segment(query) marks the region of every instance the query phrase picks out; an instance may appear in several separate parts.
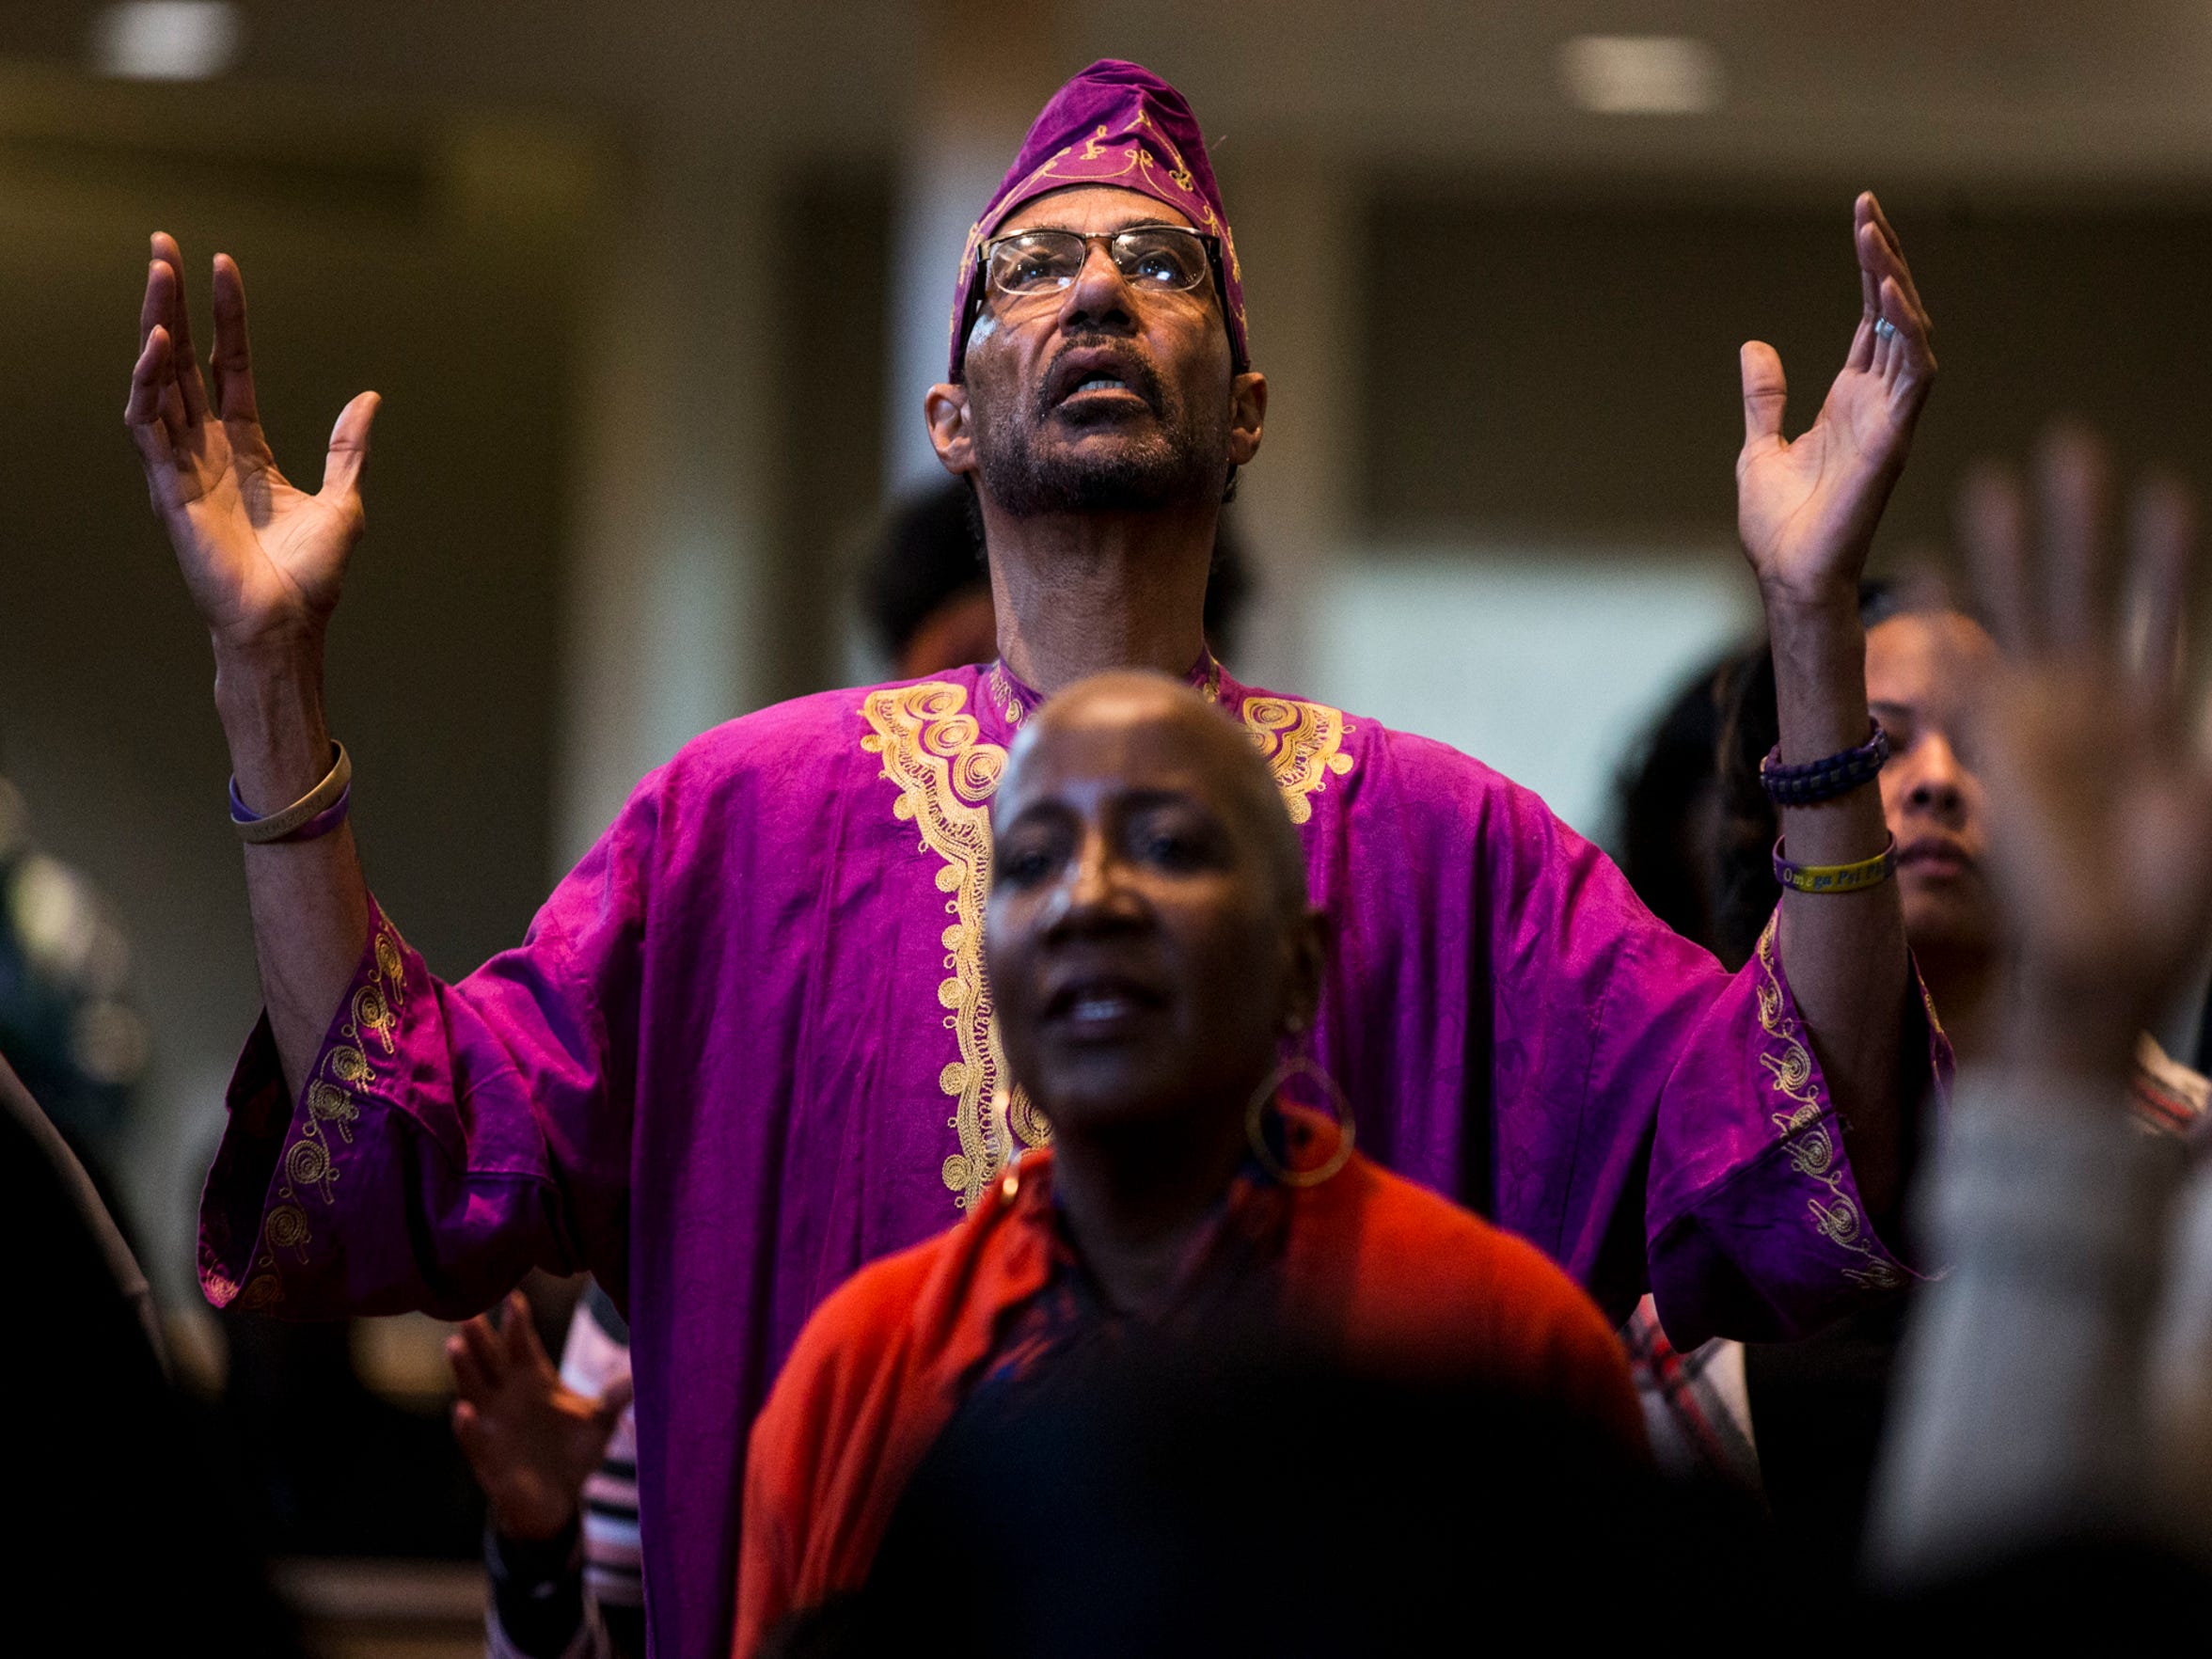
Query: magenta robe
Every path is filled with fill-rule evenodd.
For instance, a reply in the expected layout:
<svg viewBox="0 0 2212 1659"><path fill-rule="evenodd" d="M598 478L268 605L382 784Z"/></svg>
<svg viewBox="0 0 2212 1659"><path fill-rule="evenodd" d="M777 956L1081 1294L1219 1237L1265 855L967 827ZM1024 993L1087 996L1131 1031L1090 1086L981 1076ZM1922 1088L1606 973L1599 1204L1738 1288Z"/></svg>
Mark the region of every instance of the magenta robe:
<svg viewBox="0 0 2212 1659"><path fill-rule="evenodd" d="M981 957L990 797L1033 694L998 670L965 669L922 683L825 693L773 707L706 733L642 782L610 830L545 903L524 942L455 986L437 982L379 910L357 973L297 1101L286 1100L265 1021L246 1047L201 1212L200 1273L208 1298L300 1317L421 1309L453 1319L485 1308L531 1267L596 1272L631 1318L646 1585L657 1652L689 1659L728 1650L746 1430L808 1314L861 1265L948 1226L1007 1154L1044 1131L1004 1072ZM1351 1098L1364 1151L1538 1243L1623 1318L1649 1279L1676 1340L1800 1333L1905 1275L1867 1225L1836 1119L1771 942L1733 978L1648 914L1612 863L1527 792L1447 747L1305 702L1246 689L1208 666L1196 678L1265 753L1305 845L1312 893L1333 925L1316 1054ZM973 1604L987 1587L947 1587L948 1607Z"/></svg>

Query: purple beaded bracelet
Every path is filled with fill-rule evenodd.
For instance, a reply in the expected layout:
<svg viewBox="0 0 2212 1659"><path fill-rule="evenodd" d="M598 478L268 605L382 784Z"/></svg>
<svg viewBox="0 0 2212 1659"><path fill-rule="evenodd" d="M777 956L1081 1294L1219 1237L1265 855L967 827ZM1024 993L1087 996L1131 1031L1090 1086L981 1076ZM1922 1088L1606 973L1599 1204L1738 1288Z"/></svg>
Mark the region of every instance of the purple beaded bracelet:
<svg viewBox="0 0 2212 1659"><path fill-rule="evenodd" d="M1865 744L1809 763L1785 766L1781 761L1778 742L1761 762L1760 778L1765 792L1779 806L1809 806L1840 797L1875 779L1890 754L1889 739L1878 722L1870 721L1871 736Z"/></svg>

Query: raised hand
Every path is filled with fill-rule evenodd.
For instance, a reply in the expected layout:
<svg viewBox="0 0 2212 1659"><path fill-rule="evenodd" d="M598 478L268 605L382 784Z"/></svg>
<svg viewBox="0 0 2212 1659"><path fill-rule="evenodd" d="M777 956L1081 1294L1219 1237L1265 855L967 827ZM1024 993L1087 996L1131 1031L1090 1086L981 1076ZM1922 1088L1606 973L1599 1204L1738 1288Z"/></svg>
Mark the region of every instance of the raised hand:
<svg viewBox="0 0 2212 1659"><path fill-rule="evenodd" d="M213 263L213 401L193 354L180 249L172 237L156 233L140 320L140 346L124 417L145 468L153 506L166 526L188 586L222 654L317 645L339 596L347 558L364 524L359 482L378 398L366 391L345 405L333 432L320 488L313 495L296 488L278 470L261 426L252 376L242 278L229 256L217 254Z"/></svg>
<svg viewBox="0 0 2212 1659"><path fill-rule="evenodd" d="M2111 469L2101 449L2082 431L2060 429L2038 448L2030 488L1995 466L1977 472L1962 496L1961 529L1977 586L2004 650L1967 695L1962 712L1993 824L1987 868L2018 960L2017 1010L2010 1043L2014 1062L2118 1076L2141 1030L2204 944L2212 923L2212 768L2188 728L2178 669L2195 536L2193 504L2176 482L2151 479L2133 493L2122 553Z"/></svg>
<svg viewBox="0 0 2212 1659"><path fill-rule="evenodd" d="M1811 427L1792 442L1782 436L1787 383L1778 353L1762 341L1749 341L1740 349L1746 438L1737 465L1740 537L1771 610L1778 606L1856 605L1856 590L1876 523L1905 461L1914 426L1936 373L1930 323L1896 238L1873 195L1865 192L1855 204L1855 242L1862 286L1862 313L1844 363Z"/></svg>
<svg viewBox="0 0 2212 1659"><path fill-rule="evenodd" d="M460 1395L452 1412L453 1430L502 1531L516 1538L545 1540L559 1534L577 1513L582 1487L598 1465L632 1391L627 1377L615 1381L595 1399L567 1388L547 1357L532 1325L528 1302L518 1290L508 1297L501 1323L495 1329L487 1314L466 1321L446 1344Z"/></svg>

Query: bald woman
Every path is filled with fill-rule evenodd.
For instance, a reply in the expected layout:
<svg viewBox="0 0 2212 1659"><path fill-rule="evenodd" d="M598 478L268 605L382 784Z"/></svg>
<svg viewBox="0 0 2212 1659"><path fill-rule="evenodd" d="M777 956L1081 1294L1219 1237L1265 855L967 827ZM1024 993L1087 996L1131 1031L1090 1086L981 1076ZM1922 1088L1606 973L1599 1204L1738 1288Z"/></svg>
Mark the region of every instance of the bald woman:
<svg viewBox="0 0 2212 1659"><path fill-rule="evenodd" d="M1117 672L1079 683L1044 706L1015 745L995 802L996 860L984 942L1011 1070L1051 1126L1051 1146L1025 1153L951 1231L862 1271L814 1315L753 1431L747 1477L735 1651L750 1655L784 1617L862 1583L898 1497L924 1453L982 1383L1025 1386L1051 1377L1111 1330L1287 1339L1299 1352L1366 1374L1484 1384L1545 1399L1632 1446L1642 1433L1623 1358L1595 1304L1538 1251L1353 1152L1351 1125L1290 1103L1284 1093L1319 996L1325 950L1319 915L1309 907L1302 848L1278 792L1252 742L1189 687L1161 676Z"/></svg>

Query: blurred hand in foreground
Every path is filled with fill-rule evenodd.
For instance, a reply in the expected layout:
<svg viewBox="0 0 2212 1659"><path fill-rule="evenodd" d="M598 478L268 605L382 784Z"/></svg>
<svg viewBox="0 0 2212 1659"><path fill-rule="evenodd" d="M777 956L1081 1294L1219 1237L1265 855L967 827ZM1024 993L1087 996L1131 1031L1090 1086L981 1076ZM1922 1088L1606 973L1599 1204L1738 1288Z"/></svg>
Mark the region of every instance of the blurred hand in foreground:
<svg viewBox="0 0 2212 1659"><path fill-rule="evenodd" d="M452 1410L453 1431L491 1504L498 1530L517 1539L543 1540L557 1536L577 1516L582 1485L598 1466L633 1389L627 1376L617 1379L596 1398L579 1394L564 1384L535 1333L527 1300L519 1290L509 1295L498 1326L487 1313L466 1321L446 1343L461 1397Z"/></svg>
<svg viewBox="0 0 2212 1659"><path fill-rule="evenodd" d="M311 495L293 486L277 468L259 418L248 343L243 277L229 255L215 255L213 276L215 345L210 360L215 388L212 401L193 351L180 249L171 236L155 234L139 324L140 346L124 417L145 469L153 507L166 527L193 598L211 629L219 656L317 649L338 599L345 564L364 523L359 483L378 398L364 392L346 404L332 433L321 488Z"/></svg>
<svg viewBox="0 0 2212 1659"><path fill-rule="evenodd" d="M2006 1053L2014 1064L2098 1078L2124 1075L2139 1035L2203 945L2212 918L2212 771L2185 708L2180 654L2194 557L2194 503L2173 480L2148 478L2132 492L2123 533L2111 464L2086 432L2062 426L2039 445L2027 483L1997 466L1978 470L1962 493L1960 528L1977 589L2002 650L1963 695L1962 718L1993 824L1988 870L2018 967Z"/></svg>

